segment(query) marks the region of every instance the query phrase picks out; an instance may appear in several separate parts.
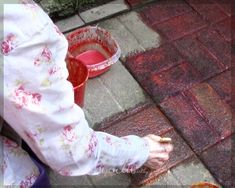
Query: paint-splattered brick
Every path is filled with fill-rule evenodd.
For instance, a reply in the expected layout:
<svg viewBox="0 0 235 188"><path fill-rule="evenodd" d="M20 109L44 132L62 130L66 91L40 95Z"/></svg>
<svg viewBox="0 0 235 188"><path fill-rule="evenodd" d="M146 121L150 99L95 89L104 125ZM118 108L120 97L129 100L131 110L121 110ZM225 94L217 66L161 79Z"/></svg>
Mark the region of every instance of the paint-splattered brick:
<svg viewBox="0 0 235 188"><path fill-rule="evenodd" d="M104 131L117 136L136 135L140 136L144 136L150 134L154 134L159 135L172 129L173 128L170 124L169 122L164 115L160 112L158 108L154 106L145 109L136 114L125 119L103 130Z"/></svg>
<svg viewBox="0 0 235 188"><path fill-rule="evenodd" d="M232 26L231 23L231 19L229 18L227 19L226 19L218 23L213 25L214 29L215 27L215 30L219 32L219 34L221 34L226 41L231 41L232 37L232 36L231 32L233 31L234 33L235 29L235 28L231 28L234 27L235 27L235 26ZM235 37L234 38L235 40Z"/></svg>
<svg viewBox="0 0 235 188"><path fill-rule="evenodd" d="M140 169L139 172L144 171L146 172L144 173L137 173L132 175L132 183L135 185L141 185L153 182L161 173L165 172L171 168L175 166L181 162L187 159L191 156L193 155L193 153L189 147L183 140L176 132L172 130L172 131L169 132L161 136L173 138L172 139L173 145L174 145L174 149L172 153L170 155L170 159L162 166L157 169L158 170L152 171L151 170L144 168Z"/></svg>
<svg viewBox="0 0 235 188"><path fill-rule="evenodd" d="M214 90L211 86L205 83L196 86L190 89L189 91L185 92L188 97L190 98L191 102L198 110L204 118L205 118L207 123L211 125L214 129L220 136L222 139L230 135L232 131L231 126L232 115L231 114L231 110L228 104L221 100L217 93Z"/></svg>
<svg viewBox="0 0 235 188"><path fill-rule="evenodd" d="M232 2L234 1L228 0L214 0L221 9L222 10L229 16L231 16Z"/></svg>
<svg viewBox="0 0 235 188"><path fill-rule="evenodd" d="M223 19L226 17L226 14L217 6L215 2L208 0L187 0L192 7L200 14L203 18L204 19L210 23L213 23Z"/></svg>
<svg viewBox="0 0 235 188"><path fill-rule="evenodd" d="M156 102L160 102L166 98L174 95L181 91L186 89L188 88L195 83L199 82L202 78L201 76L194 67L193 67L188 63L186 62L184 63L167 70L156 74L152 73L150 80L146 80L141 83L147 91L154 99Z"/></svg>
<svg viewBox="0 0 235 188"><path fill-rule="evenodd" d="M208 147L214 144L218 141L220 140L219 135L214 131L212 127L205 122L205 121L196 110L193 106L189 104L185 97L181 95L180 95L173 97L161 103L160 105L162 109L166 115L171 121L176 128L180 131L183 136L189 143L195 152L200 152L204 150Z"/></svg>
<svg viewBox="0 0 235 188"><path fill-rule="evenodd" d="M187 12L192 11L191 7L188 5L182 0L165 0L163 1L156 1L156 3L150 5L140 11L140 14L144 22L148 23L150 25L168 20L173 17L181 15Z"/></svg>
<svg viewBox="0 0 235 188"><path fill-rule="evenodd" d="M234 179L231 175L232 171L232 166L235 162L235 160L234 155L232 158L232 138L234 141L235 137L235 136L228 138L222 142L214 146L208 150L204 152L201 156L204 162L208 168L211 172L223 186L227 188L231 188L235 186L235 184L232 185Z"/></svg>
<svg viewBox="0 0 235 188"><path fill-rule="evenodd" d="M229 101L231 100L231 96L232 88L231 90L232 82L231 71L226 71L221 74L209 80L208 82L219 95L223 100Z"/></svg>
<svg viewBox="0 0 235 188"><path fill-rule="evenodd" d="M144 1L142 0L127 0L128 3L133 7L138 5L142 3Z"/></svg>
<svg viewBox="0 0 235 188"><path fill-rule="evenodd" d="M169 40L173 40L181 37L187 34L189 34L202 28L205 26L206 26L206 21L203 20L202 17L195 12L191 12L178 16L167 21L162 23L152 25L154 30L159 31L165 35Z"/></svg>
<svg viewBox="0 0 235 188"><path fill-rule="evenodd" d="M231 66L234 67L235 67L235 40L234 38L231 42ZM232 75L234 75L233 73ZM235 34L234 33L234 35L235 35Z"/></svg>
<svg viewBox="0 0 235 188"><path fill-rule="evenodd" d="M178 40L174 43L182 55L187 58L188 61L200 72L203 77L203 79L205 79L209 78L222 71L223 70L218 61L206 51L198 41L190 35L191 36L182 37L184 38Z"/></svg>
<svg viewBox="0 0 235 188"><path fill-rule="evenodd" d="M159 72L169 69L169 68L178 64L182 62L183 60L182 56L179 53L174 46L167 44L161 47L149 50L145 52L139 53L139 54L128 57L127 60L126 65L136 78L140 81L144 80L145 79L149 79L151 73L154 72L158 73Z"/></svg>
<svg viewBox="0 0 235 188"><path fill-rule="evenodd" d="M231 65L231 44L225 40L224 39L219 33L214 30L213 30L210 28L202 31L198 34L198 38L203 45L207 48L209 53L219 60L225 67L226 69L230 67Z"/></svg>
<svg viewBox="0 0 235 188"><path fill-rule="evenodd" d="M134 7L142 5L148 2L154 1L152 0L125 0L131 5L129 6Z"/></svg>

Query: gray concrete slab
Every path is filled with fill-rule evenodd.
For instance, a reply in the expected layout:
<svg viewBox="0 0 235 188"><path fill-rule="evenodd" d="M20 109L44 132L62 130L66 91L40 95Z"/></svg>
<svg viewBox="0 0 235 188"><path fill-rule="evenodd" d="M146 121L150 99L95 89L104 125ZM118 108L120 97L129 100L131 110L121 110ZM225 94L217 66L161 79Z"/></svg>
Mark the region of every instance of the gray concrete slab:
<svg viewBox="0 0 235 188"><path fill-rule="evenodd" d="M65 32L67 32L77 28L84 25L84 23L78 15L74 15L74 16L68 18L55 22L55 23L60 30L60 31L64 33Z"/></svg>
<svg viewBox="0 0 235 188"><path fill-rule="evenodd" d="M219 185L210 173L202 163L195 157L194 157L189 160L179 165L171 170L172 174L180 181L183 186L189 186L195 183L200 182L207 182L214 183L218 185Z"/></svg>
<svg viewBox="0 0 235 188"><path fill-rule="evenodd" d="M121 63L122 62L117 62L119 63L114 64L110 70L105 74L99 77L104 85L108 88L115 98L116 100L122 108L122 109L127 110L130 108L134 107L140 103L146 101L146 97L144 92L142 89L132 76Z"/></svg>
<svg viewBox="0 0 235 188"><path fill-rule="evenodd" d="M138 51L142 51L146 50L142 47L133 35L117 18L114 18L98 23L98 27L99 26L109 31L117 41L120 46L122 52L121 57L122 60L124 60L126 56L130 53L133 53Z"/></svg>
<svg viewBox="0 0 235 188"><path fill-rule="evenodd" d="M129 9L129 7L125 2L124 0L116 0L111 2L94 8L86 11L82 12L79 14L83 20L87 23L93 22L117 13L119 13L123 11L125 11Z"/></svg>
<svg viewBox="0 0 235 188"><path fill-rule="evenodd" d="M85 96L85 103L84 107L86 116L91 127L92 127L97 123L99 123L106 118L107 118L119 112L123 111L122 107L119 105L114 96L110 93L109 88L106 87L100 80L100 78L92 78L94 79L89 79L87 84Z"/></svg>
<svg viewBox="0 0 235 188"><path fill-rule="evenodd" d="M182 185L178 179L176 179L176 177L170 172L172 171L169 171L165 173L160 176L159 177L154 183L144 186L142 187L145 188L157 187L166 188L174 188L172 187L182 188Z"/></svg>
<svg viewBox="0 0 235 188"><path fill-rule="evenodd" d="M161 39L160 35L156 32L154 31L144 23L143 22L139 16L137 12L133 11L131 12L129 12L118 17L118 18L122 24L124 24L127 29L132 33L140 44L146 49L150 49L154 47L159 47L161 43Z"/></svg>
<svg viewBox="0 0 235 188"><path fill-rule="evenodd" d="M106 186L117 187L125 188L129 186L131 182L130 177L124 174L122 174L106 173L106 174L95 176L90 176L91 181L95 186L96 187L102 187Z"/></svg>
<svg viewBox="0 0 235 188"><path fill-rule="evenodd" d="M50 181L52 188L63 187L75 188L76 187L94 187L89 178L87 177L89 176L82 176L72 177L62 176L51 170L49 170L49 175Z"/></svg>
<svg viewBox="0 0 235 188"><path fill-rule="evenodd" d="M118 62L111 66L110 70L97 78L89 79L87 84L85 98L85 102L84 111L87 119L91 127L98 128L93 125L100 123L106 118L110 117L120 112L124 112L124 111L134 107L141 103L142 103L148 100L148 97L146 97L145 93L135 80L121 63L122 62Z"/></svg>

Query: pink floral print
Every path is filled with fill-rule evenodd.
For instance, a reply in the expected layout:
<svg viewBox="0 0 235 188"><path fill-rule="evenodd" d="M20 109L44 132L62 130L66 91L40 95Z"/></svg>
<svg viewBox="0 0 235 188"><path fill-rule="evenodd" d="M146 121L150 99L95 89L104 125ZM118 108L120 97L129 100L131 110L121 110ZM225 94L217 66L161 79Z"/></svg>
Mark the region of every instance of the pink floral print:
<svg viewBox="0 0 235 188"><path fill-rule="evenodd" d="M105 139L108 144L112 145L111 137L107 136L106 135Z"/></svg>
<svg viewBox="0 0 235 188"><path fill-rule="evenodd" d="M86 151L89 159L92 155L93 153L94 155L94 152L97 146L98 142L98 140L95 133L94 132L91 136L91 138L88 144L88 149Z"/></svg>
<svg viewBox="0 0 235 188"><path fill-rule="evenodd" d="M13 94L13 99L16 104L16 107L19 108L27 107L30 104L39 105L42 97L41 94L37 93L34 93L26 91L25 90L23 86L24 85L20 85L17 89L16 88Z"/></svg>
<svg viewBox="0 0 235 188"><path fill-rule="evenodd" d="M11 33L7 35L5 39L1 44L1 53L4 55L8 55L15 47L15 42L16 36L13 34Z"/></svg>
<svg viewBox="0 0 235 188"><path fill-rule="evenodd" d="M61 36L63 36L63 34L55 24L53 26L56 32L57 33Z"/></svg>
<svg viewBox="0 0 235 188"><path fill-rule="evenodd" d="M0 136L3 146L3 162L0 166L0 170L4 173L2 173L3 177L3 182L4 187L18 187L27 188L31 187L39 175L40 174L39 170L36 165L32 162L29 155L21 148L14 142L5 137ZM15 174L8 173L11 172L17 173L17 176L15 180L13 177ZM19 169L19 164L23 164L22 165ZM7 176L10 175L9 177Z"/></svg>
<svg viewBox="0 0 235 188"><path fill-rule="evenodd" d="M35 60L34 63L35 66L39 66L43 63L45 62L46 63L51 63L52 57L52 53L49 48L45 47L44 47L42 51Z"/></svg>
<svg viewBox="0 0 235 188"><path fill-rule="evenodd" d="M48 72L49 76L51 76L57 73L61 68L59 67L54 67L56 66L49 68Z"/></svg>
<svg viewBox="0 0 235 188"><path fill-rule="evenodd" d="M133 164L129 164L133 161L130 159L129 159L122 170L123 172L132 173L137 170L138 165L139 166L138 162L137 162Z"/></svg>
<svg viewBox="0 0 235 188"><path fill-rule="evenodd" d="M32 186L36 180L37 179L37 175L35 175L34 173L28 176L23 180L22 180L20 184L20 188L27 188Z"/></svg>
<svg viewBox="0 0 235 188"><path fill-rule="evenodd" d="M36 143L35 139L37 136L37 134L30 133L26 131L24 133L29 140L33 143Z"/></svg>
<svg viewBox="0 0 235 188"><path fill-rule="evenodd" d="M64 176L71 176L72 174L72 172L68 169L62 169L58 171L58 173Z"/></svg>
<svg viewBox="0 0 235 188"><path fill-rule="evenodd" d="M69 125L63 128L63 130L62 135L63 133L63 138L69 142L72 142L76 140L77 139L77 135L75 133L74 128L70 125Z"/></svg>
<svg viewBox="0 0 235 188"><path fill-rule="evenodd" d="M122 140L123 138L126 142L126 144L131 145L132 144L130 140L126 137L122 137Z"/></svg>
<svg viewBox="0 0 235 188"><path fill-rule="evenodd" d="M34 10L39 7L37 5L34 1L30 0L20 0L20 2L28 8Z"/></svg>
<svg viewBox="0 0 235 188"><path fill-rule="evenodd" d="M4 160L0 166L0 169L2 173L3 175L7 167L7 164L5 160Z"/></svg>
<svg viewBox="0 0 235 188"><path fill-rule="evenodd" d="M14 142L10 140L5 138L4 136L3 138L3 143L4 143L6 147L10 148L14 148L12 149L17 148L20 147Z"/></svg>
<svg viewBox="0 0 235 188"><path fill-rule="evenodd" d="M104 170L105 166L102 162L103 161L99 160L96 166L96 168L99 172L100 171Z"/></svg>

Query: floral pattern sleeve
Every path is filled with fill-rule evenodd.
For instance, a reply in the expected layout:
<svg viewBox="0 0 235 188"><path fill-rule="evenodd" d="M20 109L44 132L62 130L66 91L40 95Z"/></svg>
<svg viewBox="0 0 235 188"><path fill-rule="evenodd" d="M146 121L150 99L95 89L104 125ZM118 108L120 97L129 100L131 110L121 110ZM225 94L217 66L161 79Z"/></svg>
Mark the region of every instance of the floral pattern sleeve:
<svg viewBox="0 0 235 188"><path fill-rule="evenodd" d="M64 59L66 55L68 45L66 40L49 18L41 9L25 4L13 9L13 5L5 6L4 25L4 37L1 44L1 51L4 58L4 118L18 133L27 143L42 161L47 164L53 169L62 175L71 176L83 175L87 174L92 175L103 173L105 170L109 170L115 168L129 172L135 170L143 165L148 157L148 147L145 141L141 138L134 135L120 138L101 132L95 132L89 127L81 108L74 103L74 95L71 83L67 81L68 73ZM17 15L17 24L13 27L10 25L16 21L12 15ZM20 21L25 22L20 25ZM30 25L33 21L34 25Z"/></svg>
<svg viewBox="0 0 235 188"><path fill-rule="evenodd" d="M0 174L3 180L4 181L0 183L6 187L14 187L27 188L32 186L38 177L40 173L38 168L30 158L28 154L14 142L4 137L0 136L0 139L1 151L3 151L3 160L1 160L0 167ZM20 164L24 164L21 167Z"/></svg>

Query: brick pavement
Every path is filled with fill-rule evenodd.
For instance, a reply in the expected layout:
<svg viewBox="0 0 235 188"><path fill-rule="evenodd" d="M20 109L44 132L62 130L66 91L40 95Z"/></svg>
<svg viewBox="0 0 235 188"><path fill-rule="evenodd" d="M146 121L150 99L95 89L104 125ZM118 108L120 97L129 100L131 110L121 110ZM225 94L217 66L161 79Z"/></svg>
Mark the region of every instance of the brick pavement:
<svg viewBox="0 0 235 188"><path fill-rule="evenodd" d="M122 52L121 62L111 68L109 72L97 78L89 80L86 95L85 113L90 125L96 129L120 136L131 134L143 136L149 133L172 137L174 145L174 151L171 155L169 161L161 167L154 171L144 169L145 173L133 174L129 177L113 175L93 177L86 176L80 180L76 178L71 180L72 182L95 186L112 185L118 185L125 188L130 184L134 186L163 185L168 186L187 187L191 184L200 181L209 181L229 188L233 186L230 167L232 163L231 141L234 136L234 129L232 129L232 116L235 111L235 105L232 99L234 92L231 88L233 74L235 69L231 63L231 51L234 56L235 27L231 27L231 11L229 0L211 0L207 1L201 0L161 0L157 1L151 0L127 0L125 5L124 1L112 11L104 10L107 5L102 6L86 13L80 13L82 24L93 23L110 31L120 44ZM80 27L81 22L72 28ZM117 9L123 13L118 15ZM99 13L99 21L95 15ZM114 81L120 83L113 86ZM54 174L50 179L56 179ZM103 10L100 14L98 10ZM69 31L65 28L64 32Z"/></svg>
<svg viewBox="0 0 235 188"><path fill-rule="evenodd" d="M231 180L229 168L231 165L231 147L227 141L231 139L230 135L234 133L232 126L232 117L231 92L231 43L232 37L230 33L231 27L229 26L231 13L228 8L227 4L217 1L202 1L189 0L185 1L175 1L175 3L169 4L164 1L157 2L142 9L140 12L143 21L157 32L162 38L166 38L166 43L158 48L127 57L126 66L146 91L159 106L174 127L190 146L193 151L204 163L209 170L219 182L225 187L231 187ZM216 151L219 153L219 160L211 155ZM149 181L152 178L146 177L141 182ZM225 154L225 150L230 151ZM177 48L172 51L173 47Z"/></svg>

